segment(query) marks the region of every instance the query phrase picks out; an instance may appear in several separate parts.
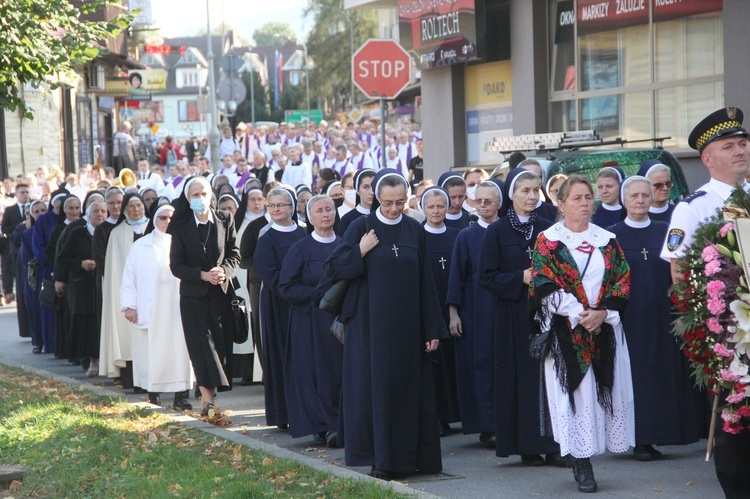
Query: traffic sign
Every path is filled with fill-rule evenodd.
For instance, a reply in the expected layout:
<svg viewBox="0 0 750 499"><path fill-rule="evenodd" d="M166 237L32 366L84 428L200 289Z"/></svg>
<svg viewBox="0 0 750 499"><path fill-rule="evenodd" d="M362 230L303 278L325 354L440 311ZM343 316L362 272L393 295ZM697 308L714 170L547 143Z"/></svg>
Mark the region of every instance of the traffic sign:
<svg viewBox="0 0 750 499"><path fill-rule="evenodd" d="M306 124L312 121L319 123L323 118L322 110L316 109L308 110L285 110L285 121L288 123Z"/></svg>
<svg viewBox="0 0 750 499"><path fill-rule="evenodd" d="M375 39L370 39L352 55L353 81L367 96L372 97L390 99L396 98L409 83L411 78L411 57L395 40Z"/></svg>

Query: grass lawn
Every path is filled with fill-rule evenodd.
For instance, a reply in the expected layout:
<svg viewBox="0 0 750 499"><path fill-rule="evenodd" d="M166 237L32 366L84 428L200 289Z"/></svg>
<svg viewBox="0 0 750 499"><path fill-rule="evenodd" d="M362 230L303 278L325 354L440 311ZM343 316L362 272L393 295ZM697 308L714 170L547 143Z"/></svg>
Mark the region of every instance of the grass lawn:
<svg viewBox="0 0 750 499"><path fill-rule="evenodd" d="M206 434L171 421L163 415L113 399L96 396L82 389L5 366L0 365L0 464L27 466L29 473L16 493L25 496L126 498L166 497L215 497L230 498L272 496L291 497L401 497L396 493L375 484L340 478L310 469L293 461L280 459Z"/></svg>

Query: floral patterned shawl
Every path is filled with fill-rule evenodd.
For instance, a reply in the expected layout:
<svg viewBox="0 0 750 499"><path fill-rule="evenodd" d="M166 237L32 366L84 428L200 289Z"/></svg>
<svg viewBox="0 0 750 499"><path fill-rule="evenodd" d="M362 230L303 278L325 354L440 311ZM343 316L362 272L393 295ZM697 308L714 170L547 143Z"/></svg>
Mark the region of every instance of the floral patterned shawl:
<svg viewBox="0 0 750 499"><path fill-rule="evenodd" d="M543 303L543 299L559 290L573 294L585 308L603 309L624 311L630 290L630 268L616 239L611 239L604 245L597 248L604 257L604 276L597 303L590 304L584 289L577 264L567 246L559 241L551 241L542 232L538 237L532 259L532 279L529 289L529 304L532 317L531 324L532 335L541 333L542 324L551 324L550 349L557 375L564 392L568 393L570 402L574 410L573 394L590 368L594 369L597 385L597 397L600 404L611 412L611 391L614 378L615 339L613 327L606 323L602 324L600 334L594 335L578 324L573 330L567 317L551 313Z"/></svg>

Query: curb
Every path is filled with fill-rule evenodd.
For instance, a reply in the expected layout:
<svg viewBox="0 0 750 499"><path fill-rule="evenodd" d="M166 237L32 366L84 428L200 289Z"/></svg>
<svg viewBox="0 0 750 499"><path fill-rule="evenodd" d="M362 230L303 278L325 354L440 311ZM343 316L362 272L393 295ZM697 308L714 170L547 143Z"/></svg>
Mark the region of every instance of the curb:
<svg viewBox="0 0 750 499"><path fill-rule="evenodd" d="M154 412L161 414L176 422L222 439L264 452L276 458L293 460L307 467L345 479L351 479L374 483L383 488L389 489L400 494L427 499L436 499L440 497L410 487L398 482L386 482L344 467L334 465L311 458L283 448L265 443L250 436L215 426L198 419L157 406L146 403L134 404L153 408ZM129 403L121 393L80 381L71 377L57 375L48 371L20 364L4 363L4 365L21 369L28 372L84 389L97 395L116 398Z"/></svg>

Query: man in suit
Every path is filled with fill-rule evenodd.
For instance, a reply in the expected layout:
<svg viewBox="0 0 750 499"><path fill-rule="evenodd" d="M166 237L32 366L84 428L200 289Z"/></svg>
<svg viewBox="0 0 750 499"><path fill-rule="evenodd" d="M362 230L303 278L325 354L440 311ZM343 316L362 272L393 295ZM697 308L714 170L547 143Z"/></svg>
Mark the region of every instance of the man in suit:
<svg viewBox="0 0 750 499"><path fill-rule="evenodd" d="M16 184L15 195L16 203L6 207L3 213L2 221L1 225L2 237L7 239L6 244L2 244L2 253L1 257L2 271L2 282L5 302L10 303L15 297L13 293L13 286L15 273L17 253L17 249L11 247L9 240L15 228L25 220L24 205L29 201L29 188L28 184L22 183Z"/></svg>

